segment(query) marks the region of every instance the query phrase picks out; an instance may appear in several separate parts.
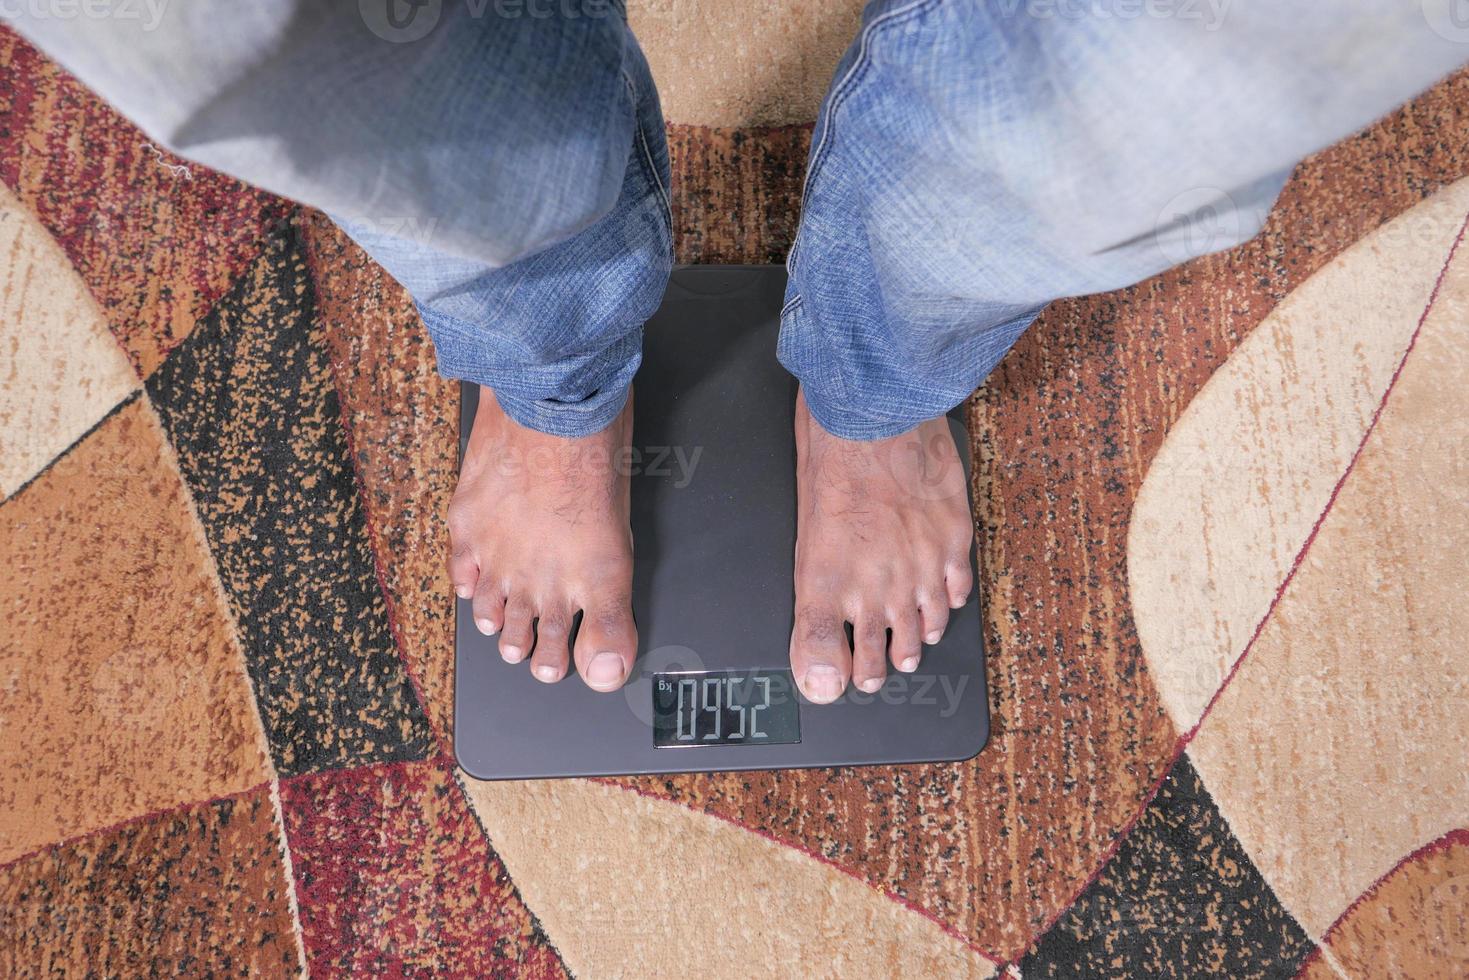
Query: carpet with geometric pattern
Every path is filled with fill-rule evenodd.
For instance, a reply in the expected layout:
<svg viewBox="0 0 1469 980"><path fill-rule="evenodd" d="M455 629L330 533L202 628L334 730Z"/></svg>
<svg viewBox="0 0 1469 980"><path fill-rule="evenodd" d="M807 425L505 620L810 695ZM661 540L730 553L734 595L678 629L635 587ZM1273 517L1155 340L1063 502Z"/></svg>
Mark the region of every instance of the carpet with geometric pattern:
<svg viewBox="0 0 1469 980"><path fill-rule="evenodd" d="M1460 74L1298 168L1258 238L1120 292L1053 303L969 403L993 733L980 756L962 764L480 784L456 769L451 748L452 622L443 515L455 479L457 402L406 294L322 215L169 156L15 34L0 28L0 971L6 975L143 974L586 976L855 976L1459 978L1469 974L1469 602L1469 74ZM780 262L794 230L811 119L860 3L823 0L795 13L650 1L630 4L669 115L680 262ZM750 43L724 45L736 17Z"/></svg>

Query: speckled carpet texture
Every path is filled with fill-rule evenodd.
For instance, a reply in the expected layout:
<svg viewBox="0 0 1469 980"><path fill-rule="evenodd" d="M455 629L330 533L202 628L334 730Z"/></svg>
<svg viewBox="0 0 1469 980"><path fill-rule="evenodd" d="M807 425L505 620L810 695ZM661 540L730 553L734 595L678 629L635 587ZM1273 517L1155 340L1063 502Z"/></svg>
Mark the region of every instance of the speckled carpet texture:
<svg viewBox="0 0 1469 980"><path fill-rule="evenodd" d="M13 33L0 34L0 975L408 975L643 977L1465 978L1469 969L1469 286L1469 73L1451 78L1384 120L1301 164L1259 238L1127 290L1053 304L969 403L994 730L980 757L957 765L487 784L457 772L450 749L452 629L442 516L455 479L457 402L405 293L321 215L170 157ZM632 3L669 115L681 262L780 262L792 238L811 119L860 8L856 0L772 5Z"/></svg>

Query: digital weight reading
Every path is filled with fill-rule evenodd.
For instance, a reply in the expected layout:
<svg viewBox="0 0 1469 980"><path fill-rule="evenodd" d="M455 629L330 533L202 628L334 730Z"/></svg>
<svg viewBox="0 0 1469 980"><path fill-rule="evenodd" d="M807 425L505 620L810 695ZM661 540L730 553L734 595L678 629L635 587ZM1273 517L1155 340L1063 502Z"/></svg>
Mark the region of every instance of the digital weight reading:
<svg viewBox="0 0 1469 980"><path fill-rule="evenodd" d="M653 678L653 735L655 748L690 748L723 745L768 745L800 742L799 705L791 673L787 670L745 670L656 673Z"/></svg>

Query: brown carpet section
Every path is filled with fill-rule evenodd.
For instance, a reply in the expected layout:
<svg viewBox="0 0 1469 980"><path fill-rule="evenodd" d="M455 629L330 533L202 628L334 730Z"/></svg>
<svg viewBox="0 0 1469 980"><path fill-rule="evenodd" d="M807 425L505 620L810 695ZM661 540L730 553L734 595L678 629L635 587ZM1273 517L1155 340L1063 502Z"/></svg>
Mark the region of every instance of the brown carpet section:
<svg viewBox="0 0 1469 980"><path fill-rule="evenodd" d="M154 412L145 399L134 398L100 423L94 431L0 509L0 736L0 861L161 808L236 792L271 778L270 763L226 602L220 592L202 534Z"/></svg>
<svg viewBox="0 0 1469 980"><path fill-rule="evenodd" d="M811 134L810 125L734 129L669 123L668 135L672 177L672 205L676 261L680 263L783 263L796 234L802 185Z"/></svg>
<svg viewBox="0 0 1469 980"><path fill-rule="evenodd" d="M397 763L311 774L282 783L279 798L296 881L303 945L312 976L417 976L516 977L528 980L564 980L568 973L523 902L472 813L446 759L425 762Z"/></svg>
<svg viewBox="0 0 1469 980"><path fill-rule="evenodd" d="M89 287L140 376L150 374L257 254L266 228L289 210L289 203L202 167L182 167L183 161L158 151L143 134L6 27L0 25L0 177L55 236Z"/></svg>
<svg viewBox="0 0 1469 980"><path fill-rule="evenodd" d="M1342 974L1325 958L1329 957L1351 977L1463 978L1469 972L1469 868L1469 830L1457 830L1411 854L1363 896L1342 917L1326 936L1323 948L1301 973L1305 980L1338 980Z"/></svg>
<svg viewBox="0 0 1469 980"><path fill-rule="evenodd" d="M173 810L40 853L0 870L0 974L7 976L297 976L300 960L289 903L289 888L269 786L262 786L236 797Z"/></svg>
<svg viewBox="0 0 1469 980"><path fill-rule="evenodd" d="M658 87L663 113L671 122L740 127L806 122L813 120L833 78L836 63L857 35L865 0L802 0L798 3L771 3L764 0L627 0L628 19L646 56Z"/></svg>

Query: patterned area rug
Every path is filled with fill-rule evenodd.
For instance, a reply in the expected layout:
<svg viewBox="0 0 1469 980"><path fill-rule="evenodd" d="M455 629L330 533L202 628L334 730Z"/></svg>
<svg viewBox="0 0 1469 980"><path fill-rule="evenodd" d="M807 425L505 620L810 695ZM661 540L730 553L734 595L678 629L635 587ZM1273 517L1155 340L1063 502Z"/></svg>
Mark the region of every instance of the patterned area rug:
<svg viewBox="0 0 1469 980"><path fill-rule="evenodd" d="M449 751L451 626L441 517L455 476L455 402L405 294L321 216L169 157L10 32L0 35L0 973L569 975L746 975L758 969L855 976L1459 978L1469 973L1468 607L1469 493L1469 74L1447 80L1401 111L1301 165L1259 238L1125 291L1054 304L970 403L995 727L989 748L962 765L483 785L456 771ZM632 6L670 115L681 261L778 262L792 237L810 119L858 4L824 0L789 16L649 0ZM761 43L710 47L737 15Z"/></svg>

